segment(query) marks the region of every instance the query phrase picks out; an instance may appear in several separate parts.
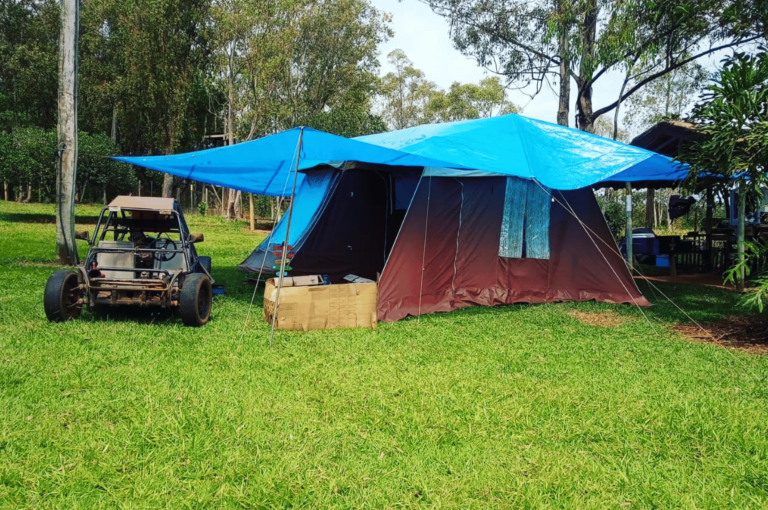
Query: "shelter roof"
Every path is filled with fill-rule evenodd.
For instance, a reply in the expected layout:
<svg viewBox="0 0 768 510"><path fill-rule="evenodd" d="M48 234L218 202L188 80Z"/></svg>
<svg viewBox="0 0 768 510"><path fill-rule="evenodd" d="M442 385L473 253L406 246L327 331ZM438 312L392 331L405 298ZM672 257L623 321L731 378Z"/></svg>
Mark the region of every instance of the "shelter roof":
<svg viewBox="0 0 768 510"><path fill-rule="evenodd" d="M511 114L503 116L467 121L425 125L397 131L349 139L303 127L303 140L298 166L300 170L325 165L339 166L344 162L355 161L381 165L444 168L460 171L473 170L499 175L506 175L536 180L546 186L556 189L575 189L592 185L625 171L663 173L682 168L668 158L642 148L632 146L566 127ZM178 155L147 157L120 157L115 159L194 180L265 195L284 196L291 194L291 177L296 167L296 153L301 128L294 129L241 144Z"/></svg>
<svg viewBox="0 0 768 510"><path fill-rule="evenodd" d="M118 207L129 210L174 210L174 198L134 196L117 196L113 201L108 204L109 207Z"/></svg>

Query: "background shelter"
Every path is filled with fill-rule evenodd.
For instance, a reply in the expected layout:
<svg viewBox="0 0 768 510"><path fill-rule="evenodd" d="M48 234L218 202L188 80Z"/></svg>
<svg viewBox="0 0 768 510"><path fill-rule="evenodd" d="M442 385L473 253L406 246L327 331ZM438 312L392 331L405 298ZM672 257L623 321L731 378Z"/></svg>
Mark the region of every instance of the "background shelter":
<svg viewBox="0 0 768 510"><path fill-rule="evenodd" d="M296 248L292 274L327 274L336 282L347 273L372 278L379 276L379 319L388 320L475 305L584 300L648 304L638 290L618 252L589 186L624 171L664 172L674 164L664 156L576 130L514 115L486 119L423 126L350 140L308 129L298 165L303 176L295 198L297 227L292 226L290 243ZM189 155L139 159L138 164L184 177L252 192L279 194L275 182L289 170L296 129L252 142ZM252 271L271 270L270 245L284 242L284 225L278 225L273 234L239 267ZM120 158L128 163L137 163L136 158Z"/></svg>

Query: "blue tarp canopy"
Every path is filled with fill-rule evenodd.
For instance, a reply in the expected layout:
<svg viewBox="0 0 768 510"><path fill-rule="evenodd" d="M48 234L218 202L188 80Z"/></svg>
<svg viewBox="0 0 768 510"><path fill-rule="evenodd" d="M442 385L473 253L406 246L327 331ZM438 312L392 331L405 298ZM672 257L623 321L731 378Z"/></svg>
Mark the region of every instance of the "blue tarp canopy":
<svg viewBox="0 0 768 510"><path fill-rule="evenodd" d="M418 126L403 130L359 137L357 140L425 157L448 160L457 165L478 170L536 180L553 189L577 189L610 179L615 180L641 181L646 179L676 181L687 176L687 168L665 156L640 148L567 127L532 119L515 114L484 119Z"/></svg>
<svg viewBox="0 0 768 510"><path fill-rule="evenodd" d="M413 128L361 137L353 140L305 128L299 168L306 169L325 164L337 166L345 160L377 164L427 167L457 171L476 170L475 175L489 174L514 176L537 180L544 185L556 189L577 189L608 180L616 180L621 173L631 180L640 181L667 175L673 181L686 170L681 165L653 152L566 127L511 114L503 116L476 120L418 126ZM179 155L146 157L122 157L114 159L181 177L264 195L287 196L291 191L290 175L295 167L295 156L300 128L294 129L241 144ZM450 171L441 170L440 175L451 175Z"/></svg>
<svg viewBox="0 0 768 510"><path fill-rule="evenodd" d="M291 177L296 164L296 153L301 127L251 141L224 147L168 156L117 157L113 159L192 180L258 194L274 196L290 196L292 185ZM325 164L338 166L345 161L357 161L377 164L402 166L463 168L448 161L423 157L345 138L309 128L304 128L302 147L299 169L303 170ZM304 179L303 174L299 174L297 186Z"/></svg>

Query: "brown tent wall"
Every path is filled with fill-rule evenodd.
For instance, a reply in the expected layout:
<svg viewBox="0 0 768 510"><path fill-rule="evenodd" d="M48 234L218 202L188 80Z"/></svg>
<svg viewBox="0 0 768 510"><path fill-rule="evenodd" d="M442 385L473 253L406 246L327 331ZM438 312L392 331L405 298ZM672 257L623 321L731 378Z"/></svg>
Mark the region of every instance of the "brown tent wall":
<svg viewBox="0 0 768 510"><path fill-rule="evenodd" d="M498 253L506 187L506 177L423 177L418 187L380 280L378 312L379 320L395 321L408 316L451 310L473 305L489 306L522 302L535 303L594 300L615 303L649 304L639 291L622 260L591 190L554 191L550 214L550 256L548 260L500 257ZM593 232L587 232L580 220Z"/></svg>

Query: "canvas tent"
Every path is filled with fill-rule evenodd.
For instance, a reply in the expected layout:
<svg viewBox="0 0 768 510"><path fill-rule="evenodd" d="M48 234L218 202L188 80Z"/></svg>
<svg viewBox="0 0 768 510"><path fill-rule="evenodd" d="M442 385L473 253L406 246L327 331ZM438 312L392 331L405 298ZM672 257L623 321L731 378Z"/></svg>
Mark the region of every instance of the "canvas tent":
<svg viewBox="0 0 768 510"><path fill-rule="evenodd" d="M646 305L618 252L589 186L625 171L666 173L677 167L667 157L582 132L515 115L487 119L425 126L350 140L306 129L299 164L303 174L295 198L294 222L289 243L296 248L292 274L329 274L334 281L350 274L379 279L378 317L382 320L397 320L406 316L457 309L465 306L588 300ZM289 175L298 130L293 130L252 142L193 154L158 158L121 158L128 162L198 180L253 192L277 194ZM274 265L268 245L283 242L285 225L278 225L272 234L239 268L256 272Z"/></svg>

